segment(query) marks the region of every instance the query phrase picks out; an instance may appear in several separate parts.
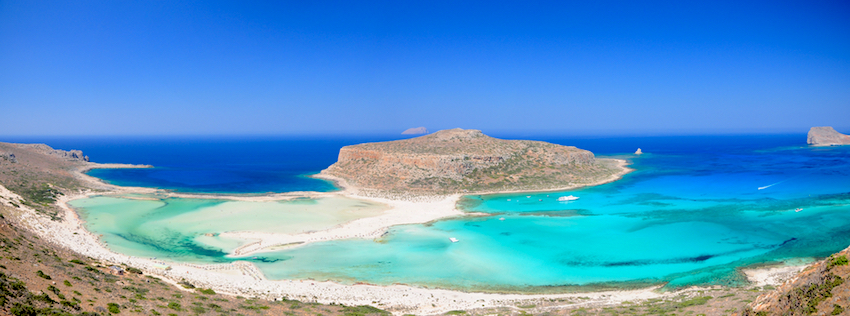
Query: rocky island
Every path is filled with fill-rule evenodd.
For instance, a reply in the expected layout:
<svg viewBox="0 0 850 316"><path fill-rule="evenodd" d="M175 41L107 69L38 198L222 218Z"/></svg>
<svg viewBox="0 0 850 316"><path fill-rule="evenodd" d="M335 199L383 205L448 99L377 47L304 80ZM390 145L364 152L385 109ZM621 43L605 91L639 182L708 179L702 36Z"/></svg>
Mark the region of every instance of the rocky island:
<svg viewBox="0 0 850 316"><path fill-rule="evenodd" d="M819 146L850 145L850 135L841 134L833 128L829 126L824 126L822 127L812 127L808 133L807 141L808 145Z"/></svg>
<svg viewBox="0 0 850 316"><path fill-rule="evenodd" d="M343 147L340 151L338 161L322 172L322 175L336 177L357 188L382 192L400 192L424 194L443 194L517 191L552 190L603 183L615 180L629 170L622 160L596 158L592 152L570 146L565 146L539 141L498 139L488 136L477 130L452 129L414 138L394 141L361 144Z"/></svg>
<svg viewBox="0 0 850 316"><path fill-rule="evenodd" d="M415 135L428 134L428 130L424 127L417 127L415 128L410 128L406 130L401 133L403 135Z"/></svg>

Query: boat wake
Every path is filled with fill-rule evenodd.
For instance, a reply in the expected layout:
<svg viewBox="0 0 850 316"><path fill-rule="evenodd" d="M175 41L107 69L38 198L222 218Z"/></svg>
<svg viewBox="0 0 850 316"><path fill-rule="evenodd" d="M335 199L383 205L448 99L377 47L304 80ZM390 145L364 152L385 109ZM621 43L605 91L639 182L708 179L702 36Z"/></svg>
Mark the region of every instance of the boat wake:
<svg viewBox="0 0 850 316"><path fill-rule="evenodd" d="M777 182L766 186L758 187L758 190L761 190L769 188L775 185L779 184L783 182L786 182L784 181L779 181L781 182Z"/></svg>

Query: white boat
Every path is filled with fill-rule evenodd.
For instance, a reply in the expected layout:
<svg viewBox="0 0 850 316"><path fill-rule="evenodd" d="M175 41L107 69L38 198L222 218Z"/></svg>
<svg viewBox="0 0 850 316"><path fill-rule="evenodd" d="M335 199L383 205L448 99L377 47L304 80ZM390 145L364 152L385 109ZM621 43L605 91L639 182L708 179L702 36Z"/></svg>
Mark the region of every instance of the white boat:
<svg viewBox="0 0 850 316"><path fill-rule="evenodd" d="M450 237L449 240L453 243L455 243L459 241L459 240L453 237Z"/></svg>
<svg viewBox="0 0 850 316"><path fill-rule="evenodd" d="M506 218L503 217L499 218L500 221L504 221L505 219Z"/></svg>
<svg viewBox="0 0 850 316"><path fill-rule="evenodd" d="M795 212L799 212L803 210L802 208L799 208L795 209Z"/></svg>
<svg viewBox="0 0 850 316"><path fill-rule="evenodd" d="M527 198L531 198L531 196L527 196Z"/></svg>
<svg viewBox="0 0 850 316"><path fill-rule="evenodd" d="M568 195L570 196L563 196L558 198L558 201L571 201L579 199L580 198L572 195Z"/></svg>

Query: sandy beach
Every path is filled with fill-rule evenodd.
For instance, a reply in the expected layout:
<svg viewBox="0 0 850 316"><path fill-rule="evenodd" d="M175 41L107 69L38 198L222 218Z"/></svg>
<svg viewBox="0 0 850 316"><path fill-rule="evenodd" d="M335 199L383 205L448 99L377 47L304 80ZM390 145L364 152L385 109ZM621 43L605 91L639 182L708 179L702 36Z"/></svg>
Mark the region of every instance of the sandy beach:
<svg viewBox="0 0 850 316"><path fill-rule="evenodd" d="M49 242L72 250L95 259L110 263L124 264L141 269L148 274L165 278L174 283L179 280L186 280L197 287L212 288L217 292L272 300L284 297L308 302L335 303L350 305L372 305L399 314L438 314L453 310L495 307L515 308L543 301L558 301L555 305L549 304L547 308L608 305L697 293L700 289L688 289L675 292L659 292L656 287L635 290L539 295L475 293L400 285L382 286L364 284L346 285L333 282L320 282L309 280L267 280L259 270L250 263L239 261L229 264L200 265L162 261L119 254L111 251L93 234L85 230L81 220L67 202L76 199L96 195L140 193L160 196L214 198L257 201L282 200L306 195L293 193L257 196L200 195L174 193L155 189L113 186L81 173L92 168L112 166L91 164L95 165L77 170L78 177L96 188L102 188L107 191L83 191L61 197L56 203L64 210L64 221L52 221L25 206L21 207L20 221ZM430 222L442 218L477 215L457 210L455 204L461 195L455 195L415 200L393 199L360 195L357 189L347 186L344 191L324 193L310 192L309 197L338 195L385 204L392 208L378 216L358 219L323 231L292 235L249 232L229 232L222 235L256 240L239 248L233 256L246 256L257 252L274 250L279 246L296 243L300 245L312 242L352 238L378 238L393 225ZM756 270L751 277L760 284L780 281L775 272ZM8 202L22 199L0 185L1 202L11 206ZM162 269L162 265L171 266L168 270ZM617 178L630 171L625 169ZM118 165L127 168L135 166ZM620 165L625 168L625 160Z"/></svg>

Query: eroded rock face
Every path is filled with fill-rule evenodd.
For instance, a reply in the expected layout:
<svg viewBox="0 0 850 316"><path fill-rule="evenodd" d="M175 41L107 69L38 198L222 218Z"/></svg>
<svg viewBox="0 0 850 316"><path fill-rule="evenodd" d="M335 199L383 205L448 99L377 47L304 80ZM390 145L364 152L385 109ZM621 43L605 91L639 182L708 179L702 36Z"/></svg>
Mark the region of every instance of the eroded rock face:
<svg viewBox="0 0 850 316"><path fill-rule="evenodd" d="M841 134L828 125L823 127L812 127L808 133L807 143L814 146L823 146L846 145L850 145L850 135Z"/></svg>
<svg viewBox="0 0 850 316"><path fill-rule="evenodd" d="M40 153L54 156L62 158L67 160L78 161L83 161L88 162L90 157L83 155L82 150L68 150L70 151L54 149L45 144L17 144L17 146L24 148L28 148Z"/></svg>
<svg viewBox="0 0 850 316"><path fill-rule="evenodd" d="M560 187L587 180L592 176L610 175L608 166L598 164L592 152L572 147L537 141L515 140L503 140L490 137L477 130L454 129L439 131L429 135L398 141L362 144L343 147L340 151L338 162L322 172L339 177L358 187L381 190L410 190L434 193L463 192L489 190L520 189L540 189Z"/></svg>

